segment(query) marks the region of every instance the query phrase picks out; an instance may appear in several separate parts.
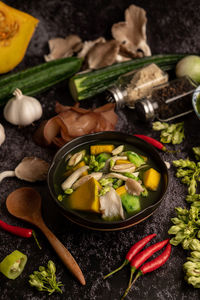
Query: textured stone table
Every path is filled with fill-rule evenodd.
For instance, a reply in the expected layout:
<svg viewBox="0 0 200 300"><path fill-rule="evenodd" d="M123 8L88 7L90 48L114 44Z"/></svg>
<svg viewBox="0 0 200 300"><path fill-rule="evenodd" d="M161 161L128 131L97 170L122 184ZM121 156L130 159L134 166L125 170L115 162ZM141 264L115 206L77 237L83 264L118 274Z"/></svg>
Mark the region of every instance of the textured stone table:
<svg viewBox="0 0 200 300"><path fill-rule="evenodd" d="M24 300L50 299L48 295L37 291L29 286L28 276L41 265L45 265L50 258L56 263L58 279L63 282L63 295L55 294L50 298L55 299L67 299L118 300L123 293L127 285L129 277L129 271L128 267L106 281L102 281L102 276L122 262L130 246L143 237L153 232L157 233L157 241L167 238L167 232L171 224L170 218L175 215L174 208L185 205L186 188L174 176L175 171L172 167L169 171L170 177L170 185L168 193L158 209L149 219L127 230L114 232L97 232L83 229L69 222L59 214L50 197L46 183L30 184L14 178L9 178L0 183L0 218L11 224L27 227L32 226L16 219L7 212L5 205L6 196L15 189L24 186L31 186L35 188L41 193L43 200L43 215L47 225L71 252L79 264L86 278L87 286L81 286L68 272L40 231L35 229L43 250L39 250L33 239L25 239L14 236L0 230L0 260L16 249L28 255L28 262L22 275L14 281L8 280L0 273L0 299ZM83 40L91 40L101 36L111 39L110 32L111 24L124 20L124 10L133 2L128 0L121 1L115 0L78 1L69 0L57 1L53 0L45 1L33 1L7 0L8 4L27 12L38 18L40 22L23 61L15 70L21 70L43 62L43 55L48 53L47 39L58 36L65 36L71 33L80 35ZM151 1L145 1L135 1L134 4L139 5L147 11L148 22L147 27L148 40L153 54L160 53L200 53L200 27L199 0ZM169 261L164 267L139 279L126 299L152 299L156 300L199 299L199 291L194 289L185 283L182 266L186 258L186 254L181 247L175 247ZM21 129L8 124L3 118L1 109L0 114L1 123L5 126L6 140L0 150L0 171L12 169L26 156L37 156L45 159L50 163L55 153L54 149L45 149L34 144L32 135L39 122L32 126ZM74 104L67 90L67 83L64 82L37 97L41 101L44 112L43 119L53 116L55 101L57 100L64 104ZM140 123L132 110L124 109L118 112L119 120L116 129L122 132L148 134L159 139L158 133L152 132L150 126ZM178 147L182 152L178 154L178 158L191 156L191 148L200 144L199 126L200 122L193 113L185 119L185 128L186 140ZM94 107L104 103L96 97L81 103L82 107ZM163 159L170 162L177 157L172 154L161 153Z"/></svg>

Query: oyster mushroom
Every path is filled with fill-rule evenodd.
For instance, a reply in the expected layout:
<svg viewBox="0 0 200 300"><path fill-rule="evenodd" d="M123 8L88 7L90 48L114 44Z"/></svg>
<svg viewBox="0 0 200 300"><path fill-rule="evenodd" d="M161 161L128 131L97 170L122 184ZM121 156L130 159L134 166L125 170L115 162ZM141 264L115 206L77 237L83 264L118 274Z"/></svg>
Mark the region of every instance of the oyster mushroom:
<svg viewBox="0 0 200 300"><path fill-rule="evenodd" d="M129 194L135 195L139 196L144 190L144 189L141 184L137 181L133 179L129 178L126 181L125 186Z"/></svg>
<svg viewBox="0 0 200 300"><path fill-rule="evenodd" d="M49 167L49 163L39 158L35 157L25 157L15 169L14 171L5 171L1 173L0 174L0 183L4 178L9 177L16 177L22 180L29 181L29 182L42 181L46 179L47 174Z"/></svg>
<svg viewBox="0 0 200 300"><path fill-rule="evenodd" d="M119 42L115 40L109 40L111 41L104 42L100 42L96 44L91 48L86 57L88 66L91 69L96 69L111 65L116 61L116 58L119 51Z"/></svg>
<svg viewBox="0 0 200 300"><path fill-rule="evenodd" d="M104 37L99 37L99 38L93 41L85 41L83 44L83 46L81 50L78 54L78 57L81 58L85 58L90 50L92 49L92 46L93 48L95 44L101 43L105 43L106 41Z"/></svg>
<svg viewBox="0 0 200 300"><path fill-rule="evenodd" d="M100 196L100 210L102 213L102 217L106 219L114 219L119 217L122 219L124 219L124 214L123 210L120 196L117 194L115 190L111 187L109 191L105 194L106 195Z"/></svg>
<svg viewBox="0 0 200 300"><path fill-rule="evenodd" d="M72 187L72 186L79 178L82 174L84 172L89 169L89 166L84 166L79 168L75 171L63 182L61 186L63 190L65 190Z"/></svg>
<svg viewBox="0 0 200 300"><path fill-rule="evenodd" d="M125 10L125 21L117 23L113 25L111 30L113 38L120 43L120 51L122 52L131 53L132 57L138 54L138 52L143 52L144 56L150 56L151 52L150 48L147 43L146 30L146 25L147 21L146 14L145 10L139 7L134 5L130 5L128 9Z"/></svg>
<svg viewBox="0 0 200 300"><path fill-rule="evenodd" d="M76 189L87 181L93 177L94 178L98 181L102 177L103 173L101 172L94 172L90 174L82 177L75 182L72 186L72 189Z"/></svg>
<svg viewBox="0 0 200 300"><path fill-rule="evenodd" d="M82 46L82 42L79 36L75 35L70 35L65 38L56 38L49 40L49 44L50 52L49 54L44 56L44 57L47 62L55 59L67 57L71 57L74 53L79 51L80 50Z"/></svg>
<svg viewBox="0 0 200 300"><path fill-rule="evenodd" d="M135 171L136 168L134 164L130 163L126 164L124 164L114 165L111 169L111 171L118 172L122 173L127 172L131 173Z"/></svg>

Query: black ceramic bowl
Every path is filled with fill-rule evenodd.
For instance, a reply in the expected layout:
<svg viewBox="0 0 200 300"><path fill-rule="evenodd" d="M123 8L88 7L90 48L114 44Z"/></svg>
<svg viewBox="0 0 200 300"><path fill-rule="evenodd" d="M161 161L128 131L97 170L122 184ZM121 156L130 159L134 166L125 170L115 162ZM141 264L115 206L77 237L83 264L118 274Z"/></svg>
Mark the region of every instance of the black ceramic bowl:
<svg viewBox="0 0 200 300"><path fill-rule="evenodd" d="M48 186L52 197L62 213L67 219L81 226L91 229L105 231L121 230L132 226L144 220L154 213L160 204L166 192L168 185L168 172L165 164L156 150L146 142L136 137L119 132L103 132L81 136L64 145L56 154L50 167L48 175ZM100 143L107 143L111 144L113 143L118 145L125 144L135 148L142 154L148 157L156 168L161 174L161 182L159 191L150 199L152 197L149 197L148 204L138 213L123 220L109 222L104 220L92 213L84 214L78 211L70 210L63 206L61 202L57 200L58 193L55 184L58 171L64 158L69 153L73 151L80 151L77 149L87 147L92 144L98 144Z"/></svg>

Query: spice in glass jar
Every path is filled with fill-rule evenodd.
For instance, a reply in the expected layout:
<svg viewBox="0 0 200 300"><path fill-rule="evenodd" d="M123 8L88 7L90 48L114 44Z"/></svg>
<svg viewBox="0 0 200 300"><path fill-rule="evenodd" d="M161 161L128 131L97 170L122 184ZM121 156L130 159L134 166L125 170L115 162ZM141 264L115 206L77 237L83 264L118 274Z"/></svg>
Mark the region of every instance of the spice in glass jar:
<svg viewBox="0 0 200 300"><path fill-rule="evenodd" d="M130 72L120 76L115 85L109 88L108 92L111 92L107 100L112 102L116 102L116 105L118 108L126 105L131 108L135 108L135 102L139 99L150 96L153 88L154 87L168 81L168 74L162 71L156 64L152 63L140 69L136 70Z"/></svg>
<svg viewBox="0 0 200 300"><path fill-rule="evenodd" d="M197 84L188 77L182 77L169 82L153 88L153 90L150 97L147 97L138 101L135 106L137 114L141 119L146 120L152 120L156 118L161 121L166 122L185 115L193 111L192 102L192 96Z"/></svg>

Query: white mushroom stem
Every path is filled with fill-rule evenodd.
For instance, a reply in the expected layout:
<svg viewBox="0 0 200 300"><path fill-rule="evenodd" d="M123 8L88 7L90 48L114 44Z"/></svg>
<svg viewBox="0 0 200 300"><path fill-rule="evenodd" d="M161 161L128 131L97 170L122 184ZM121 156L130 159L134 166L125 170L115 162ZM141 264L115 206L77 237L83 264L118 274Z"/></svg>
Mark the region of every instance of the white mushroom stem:
<svg viewBox="0 0 200 300"><path fill-rule="evenodd" d="M1 123L0 125L0 147L2 145L5 140L6 136L5 135L5 131L3 126L2 125Z"/></svg>
<svg viewBox="0 0 200 300"><path fill-rule="evenodd" d="M113 156L114 155L117 155L121 153L124 149L124 145L121 145L119 146L112 151Z"/></svg>
<svg viewBox="0 0 200 300"><path fill-rule="evenodd" d="M112 172L107 174L102 178L117 178L122 180L125 181L129 178L121 174Z"/></svg>
<svg viewBox="0 0 200 300"><path fill-rule="evenodd" d="M68 164L68 166L73 166L77 164L81 161L83 157L85 152L83 151L79 151L81 152L76 153L70 157Z"/></svg>
<svg viewBox="0 0 200 300"><path fill-rule="evenodd" d="M5 171L1 173L0 174L0 183L4 178L11 177L15 177L16 176L15 171Z"/></svg>
<svg viewBox="0 0 200 300"><path fill-rule="evenodd" d="M75 182L75 181L79 179L79 178L82 174L84 172L89 169L89 166L84 166L80 168L75 171L63 182L61 186L63 190L65 190L72 187L72 186Z"/></svg>
<svg viewBox="0 0 200 300"><path fill-rule="evenodd" d="M76 189L84 183L93 177L94 178L98 181L102 177L103 173L99 172L94 172L90 174L82 177L77 180L72 186L73 189Z"/></svg>
<svg viewBox="0 0 200 300"><path fill-rule="evenodd" d="M114 156L112 157L107 160L103 169L103 172L108 172L109 171L110 163L111 159L114 163L118 160L128 160L127 156Z"/></svg>
<svg viewBox="0 0 200 300"><path fill-rule="evenodd" d="M114 165L111 169L111 171L123 173L126 172L130 172L130 173L134 172L136 167L131 163L132 164L126 164Z"/></svg>

